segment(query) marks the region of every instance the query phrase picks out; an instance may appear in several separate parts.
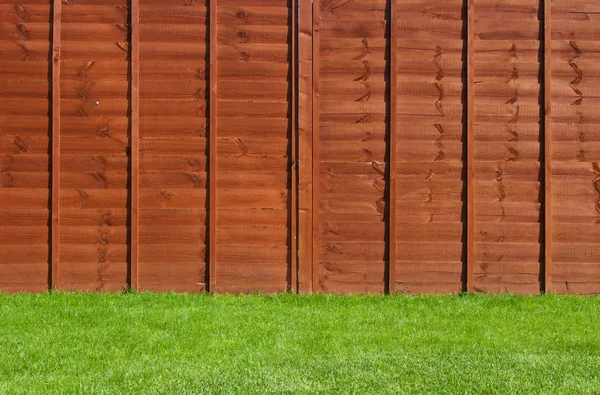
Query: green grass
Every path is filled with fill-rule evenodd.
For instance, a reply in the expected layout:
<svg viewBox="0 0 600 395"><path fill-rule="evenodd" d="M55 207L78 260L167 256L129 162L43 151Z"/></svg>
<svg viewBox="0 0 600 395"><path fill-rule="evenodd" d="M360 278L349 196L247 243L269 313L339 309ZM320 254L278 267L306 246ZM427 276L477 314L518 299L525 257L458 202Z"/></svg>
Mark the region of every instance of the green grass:
<svg viewBox="0 0 600 395"><path fill-rule="evenodd" d="M458 296L290 296L209 296L132 294L86 294L0 295L0 393L144 393L471 393L600 393L600 297L540 296L535 297L462 295Z"/></svg>

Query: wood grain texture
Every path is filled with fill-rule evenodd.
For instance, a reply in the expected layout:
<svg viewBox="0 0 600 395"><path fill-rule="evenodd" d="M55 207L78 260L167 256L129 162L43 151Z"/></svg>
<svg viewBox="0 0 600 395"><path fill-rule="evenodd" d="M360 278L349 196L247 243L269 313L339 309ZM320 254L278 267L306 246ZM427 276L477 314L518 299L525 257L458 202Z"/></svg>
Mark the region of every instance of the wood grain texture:
<svg viewBox="0 0 600 395"><path fill-rule="evenodd" d="M385 169L389 160L390 110L390 30L390 2L378 4L320 1L314 15L313 72L314 99L313 134L313 183L313 252L314 260L313 285L316 292L337 293L360 292L383 293L389 288L389 264L387 243L389 222L389 193L386 181L391 176L384 171L379 174L373 167ZM374 227L381 236L378 240L366 242L356 235L338 230L356 220L363 226ZM340 165L350 166L359 163L368 165L351 172L338 171ZM386 94L370 95L371 85L388 87ZM333 233L343 234L337 241L321 239ZM352 86L354 91L339 91L331 86ZM385 42L385 50L371 51L371 45L380 45Z"/></svg>
<svg viewBox="0 0 600 395"><path fill-rule="evenodd" d="M48 0L0 1L0 291L118 291L129 286L137 290L191 292L457 293L463 290L489 292L600 294L600 160L600 61L599 7L594 1L400 0L197 0L91 0L83 2Z"/></svg>
<svg viewBox="0 0 600 395"><path fill-rule="evenodd" d="M139 290L139 241L140 237L139 230L139 205L140 183L140 146L139 142L140 138L140 78L139 74L140 52L140 31L139 0L131 0L131 21L130 25L131 33L131 129L131 181L130 244L131 242L129 259L130 271L130 280L129 285L134 290Z"/></svg>
<svg viewBox="0 0 600 395"><path fill-rule="evenodd" d="M547 293L553 289L552 280L552 244L553 240L552 215L552 157L553 153L552 146L552 41L552 8L550 0L542 0L544 7L544 269L544 286L543 290Z"/></svg>
<svg viewBox="0 0 600 395"><path fill-rule="evenodd" d="M312 62L313 46L312 39L313 35L312 0L300 0L300 5L298 37L298 116L298 252L299 259L298 264L298 292L303 293L312 293L312 275L313 263L312 243L313 239L312 224L312 198L313 192L312 153L313 149L312 140L313 136L312 121L313 112L312 108L313 96L312 92L313 66Z"/></svg>
<svg viewBox="0 0 600 395"><path fill-rule="evenodd" d="M291 163L290 174L291 181L290 194L290 213L291 221L290 228L291 238L290 247L291 251L290 262L290 282L289 287L292 293L298 293L298 239L297 235L298 231L298 149L297 145L298 139L297 135L298 125L298 50L297 46L298 40L298 9L299 5L298 0L291 0L290 22L291 40L291 101L290 105L291 109L290 124Z"/></svg>
<svg viewBox="0 0 600 395"><path fill-rule="evenodd" d="M471 293L474 289L475 242L474 238L475 232L475 184L474 180L475 166L474 137L475 103L474 84L475 80L474 58L475 50L474 46L475 36L475 0L468 0L467 21L468 19L467 32L467 139L467 172L466 176L467 180L467 223L466 232L467 248L466 257L467 261L466 286L466 290Z"/></svg>
<svg viewBox="0 0 600 395"><path fill-rule="evenodd" d="M209 285L209 291L214 293L217 289L217 262L218 250L217 233L217 199L218 185L217 154L218 156L217 145L218 122L217 115L217 95L218 83L217 79L218 73L218 42L217 31L218 17L217 0L210 0L209 7L209 67L209 133L209 187L208 220L209 236L208 259L209 267L208 271Z"/></svg>
<svg viewBox="0 0 600 395"><path fill-rule="evenodd" d="M442 15L435 17L441 10L438 1L409 2L400 0L397 5L397 46L397 136L395 181L396 205L396 290L405 293L456 293L462 290L464 272L463 268L465 240L463 235L465 202L463 171L466 154L464 149L467 107L464 97L466 89L467 40L466 31L468 21L462 17L466 14L466 2L452 2L444 5ZM415 7L434 12L430 17L414 16ZM413 250L422 250L424 254L406 254Z"/></svg>
<svg viewBox="0 0 600 395"><path fill-rule="evenodd" d="M552 89L546 98L551 104L545 119L548 124L546 144L551 148L546 179L550 202L546 209L547 235L546 254L551 263L547 292L579 294L596 294L600 292L598 277L600 267L595 246L599 243L596 238L596 228L600 223L600 167L597 154L598 128L600 121L597 108L595 91L599 81L600 69L598 62L587 60L598 59L600 52L596 30L598 6L596 2L575 1L571 2L548 2L545 9L550 31L545 34L547 49L545 53L546 71L552 82ZM574 227L579 227L578 231L573 231ZM589 244L594 239L594 245Z"/></svg>
<svg viewBox="0 0 600 395"><path fill-rule="evenodd" d="M320 75L320 14L321 2L313 0L312 11L312 167L312 226L311 230L312 234L312 251L311 264L312 270L311 293L317 292L319 280L319 251L320 247L319 242L319 187L318 182L320 175L320 148L319 144L320 140L320 122L319 115L320 95L319 91Z"/></svg>
<svg viewBox="0 0 600 395"><path fill-rule="evenodd" d="M514 240L512 233L522 234L521 228L529 230L533 224L543 229L543 213L541 209L544 202L542 189L543 171L543 124L542 119L544 111L542 88L540 84L543 79L543 10L541 2L532 5L536 11L533 16L530 9L522 8L514 11L514 16L510 21L498 20L495 16L477 12L480 2L476 0L474 18L474 56L475 78L473 87L474 101L474 144L473 148L475 169L474 219L476 227L480 222L500 222L512 225L499 235L493 236L486 232L474 233L473 290L490 293L511 292L538 294L543 288L543 247L540 240ZM512 71L511 77L505 79L491 78L501 66ZM508 11L510 5L502 3L498 8ZM503 135L489 132L503 130Z"/></svg>
<svg viewBox="0 0 600 395"><path fill-rule="evenodd" d="M52 288L52 269L55 268L54 279L58 279L58 258L53 268L53 257L58 257L58 248L54 248L58 238L52 239L53 222L52 215L59 216L52 203L58 201L51 188L54 174L60 170L53 161L53 136L59 137L58 131L53 135L54 114L60 112L60 107L53 113L53 106L60 91L53 82L56 68L54 59L59 62L60 37L54 41L53 32L53 21L57 20L60 26L60 8L54 8L54 1L18 3L2 0L0 6L0 136L0 292L44 292ZM38 21L30 24L30 17Z"/></svg>
<svg viewBox="0 0 600 395"><path fill-rule="evenodd" d="M61 47L62 5L60 0L54 0L52 24L53 31L52 36L52 165L51 232L51 289L59 289L60 285L60 211L61 162L60 158L61 110Z"/></svg>
<svg viewBox="0 0 600 395"><path fill-rule="evenodd" d="M296 242L296 201L297 197L296 160L296 65L295 42L296 6L293 0L274 0L266 3L219 3L218 20L218 77L219 89L217 93L218 116L217 159L225 165L217 169L218 185L217 202L218 273L225 273L218 278L217 292L284 292L295 289L297 249ZM257 216L253 224L241 223L223 223L220 219L224 211L242 208L257 212L264 211L265 215ZM284 215L287 221L283 226L271 223ZM282 38L264 36L275 32L284 33ZM232 34L221 26L234 27L236 33ZM279 70L275 73L256 73L261 70ZM239 86L244 86L245 94L240 94ZM267 87L278 90L275 95ZM225 72L221 72L223 66L228 68Z"/></svg>
<svg viewBox="0 0 600 395"><path fill-rule="evenodd" d="M209 242L207 228L210 180L209 175L209 105L210 99L208 59L209 51L208 1L197 2L187 7L175 2L156 3L151 0L140 0L140 212L139 216L140 258L140 289L159 292L170 291L197 293L206 291L208 246ZM143 47L149 48L155 44L165 49L155 53L143 52ZM177 48L176 57L170 52L169 47ZM168 255L169 251L175 255L172 260ZM157 18L162 14L164 19Z"/></svg>
<svg viewBox="0 0 600 395"><path fill-rule="evenodd" d="M60 237L61 289L72 291L115 291L126 289L131 283L129 270L132 257L129 253L135 242L118 236L125 233L132 237L132 201L130 179L132 175L132 117L131 98L127 91L120 91L123 95L118 95L114 87L121 85L128 87L133 76L131 22L131 8L126 0L110 1L100 0L86 7L84 15L78 5L63 2L62 6L60 127L60 141L61 178L59 182L61 223L65 212L70 211L69 225L80 229L82 234L90 233L95 236L86 238ZM81 28L82 24L112 34L96 34L84 43L78 34L68 33ZM128 222L116 224L111 218L112 209L127 213ZM95 224L85 223L93 216L101 217ZM104 211L104 221L99 211Z"/></svg>
<svg viewBox="0 0 600 395"><path fill-rule="evenodd" d="M388 246L387 293L394 293L396 288L396 269L397 261L396 253L397 241L396 237L397 225L397 216L396 212L397 200L396 174L397 170L397 126L398 74L397 68L398 54L398 26L397 1L392 0L390 6L390 82L389 111L390 117L389 144L388 194L387 201L389 206L388 211Z"/></svg>

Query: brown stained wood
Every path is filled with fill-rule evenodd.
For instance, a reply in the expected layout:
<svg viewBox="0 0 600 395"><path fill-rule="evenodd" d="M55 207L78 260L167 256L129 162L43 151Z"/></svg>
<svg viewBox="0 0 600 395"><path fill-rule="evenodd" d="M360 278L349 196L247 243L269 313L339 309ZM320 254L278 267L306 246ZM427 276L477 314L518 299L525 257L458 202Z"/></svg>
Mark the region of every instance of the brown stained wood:
<svg viewBox="0 0 600 395"><path fill-rule="evenodd" d="M474 88L475 90L474 79L475 75L474 54L475 28L474 24L475 18L475 0L468 0L467 21L467 126L467 170L466 174L467 180L467 230L466 238L467 248L467 257L466 290L471 293L474 289L475 237L475 199L474 164L475 160L474 131L475 125L474 121L475 117Z"/></svg>
<svg viewBox="0 0 600 395"><path fill-rule="evenodd" d="M319 282L319 264L320 260L319 255L319 190L318 186L319 174L319 165L320 155L319 151L320 119L319 99L320 65L319 59L320 53L320 1L315 1L312 7L313 18L312 63L312 133L312 287L311 292L314 293L317 289L317 285Z"/></svg>
<svg viewBox="0 0 600 395"><path fill-rule="evenodd" d="M218 62L217 55L217 0L210 0L209 9L209 70L210 74L209 81L210 86L209 95L209 179L208 194L209 192L209 202L208 206L209 210L208 222L209 232L209 243L208 250L209 268L208 272L209 282L208 290L213 293L217 287L217 190L218 186L217 177L217 79L218 72L217 67Z"/></svg>
<svg viewBox="0 0 600 395"><path fill-rule="evenodd" d="M312 154L313 147L312 142L312 102L313 98L312 89L312 55L313 51L312 42L313 31L312 24L312 0L299 0L300 7L298 37L298 162L298 267L298 292L303 293L310 293L312 289L313 254L312 249L313 234L312 211L313 207L312 200L313 189Z"/></svg>
<svg viewBox="0 0 600 395"><path fill-rule="evenodd" d="M209 89L207 49L209 28L206 14L208 1L185 7L169 4L150 3L144 0L140 12L141 21L140 28L141 53L140 76L140 191L143 197L140 209L140 249L147 252L149 247L156 246L156 253L140 255L140 277L141 289L154 291L205 292L207 287L205 283L207 273L206 248L201 249L199 255L187 254L178 256L176 263L166 259L161 249L168 253L178 246L208 244L207 220L208 146L208 118ZM159 11L170 20L166 23L155 23ZM161 52L149 53L144 49L158 48ZM159 255L162 261L156 264L155 257Z"/></svg>
<svg viewBox="0 0 600 395"><path fill-rule="evenodd" d="M397 26L398 22L397 7L397 0L392 0L390 7L390 80L389 115L390 119L389 132L389 144L388 195L388 251L388 275L387 293L395 293L396 277L396 238L397 222L396 211L397 199L396 192L397 146L397 94L398 90L397 81L397 47L398 31Z"/></svg>
<svg viewBox="0 0 600 395"><path fill-rule="evenodd" d="M52 29L53 27L52 40L52 166L51 226L51 275L50 288L54 290L60 288L60 198L60 166L61 162L60 157L60 137L61 89L60 85L61 77L61 23L62 5L61 0L54 0L53 6Z"/></svg>
<svg viewBox="0 0 600 395"><path fill-rule="evenodd" d="M552 11L551 13L552 3L550 0L543 0L544 8L544 102L545 109L544 114L544 205L544 284L543 289L546 293L554 291L552 280L552 244L553 240L552 211L552 185L553 171L552 167L553 151L552 141L553 137L552 130Z"/></svg>
<svg viewBox="0 0 600 395"><path fill-rule="evenodd" d="M140 35L139 0L131 0L131 97L131 220L130 229L131 255L129 259L130 269L130 287L134 290L139 290L139 275L140 271L139 258L139 201L140 179L140 147L139 140L140 96L139 92L140 86L139 66L140 58Z"/></svg>
<svg viewBox="0 0 600 395"><path fill-rule="evenodd" d="M297 154L298 106L297 100L298 96L297 92L298 82L298 51L297 44L298 36L297 32L298 22L298 0L291 0L291 19L290 23L291 37L291 104L290 102L291 109L290 126L291 132L290 136L291 144L291 166L290 170L291 176L290 209L291 222L290 227L291 240L290 244L291 248L290 267L290 282L289 287L293 293L298 293L298 242L297 238L298 224L298 161Z"/></svg>
<svg viewBox="0 0 600 395"><path fill-rule="evenodd" d="M47 289L117 291L125 287L156 291L199 292L356 292L454 293L459 291L537 293L541 283L543 291L591 295L600 292L600 164L599 112L600 96L600 7L595 1L393 0L316 1L306 0L223 0L189 1L137 0L33 1L0 4L0 22L4 36L0 43L0 290L42 292Z"/></svg>
<svg viewBox="0 0 600 395"><path fill-rule="evenodd" d="M223 64L234 65L227 74L219 71L217 113L219 123L217 140L218 160L250 159L257 163L263 162L278 163L281 167L273 169L267 173L243 165L232 168L218 168L218 209L232 207L263 210L279 216L282 209L288 213L286 230L269 225L265 226L265 230L274 230L268 238L260 237L261 232L252 230L244 225L225 225L218 214L217 238L219 251L229 250L232 236L236 243L246 246L247 256L235 261L224 259L218 254L218 280L217 290L221 290L221 272L228 281L228 289L232 289L231 285L240 282L240 291L248 290L248 286L257 286L253 291L260 291L267 285L271 290L274 283L288 285L281 288L280 292L292 290L293 252L289 247L294 244L295 218L296 181L291 182L295 171L295 149L294 145L296 121L295 87L291 85L296 82L295 59L292 43L271 43L253 39L259 30L266 32L285 29L289 34L293 28L292 5L291 0L278 0L269 7L261 8L250 5L237 7L223 11L227 7L219 3L218 67L220 71ZM287 245L288 256L279 263L286 269L277 273L280 278L273 278L270 274L271 266L250 266L246 263L251 260L268 260L268 247ZM270 65L285 66L285 76L256 74L254 64L260 68ZM269 84L285 88L284 97L271 97L263 90ZM227 22L232 9L237 10L238 25ZM222 26L229 26L237 31L237 35L223 34ZM237 85L253 93L250 95L231 95L238 90ZM249 277L263 278L263 284L245 281ZM280 25L279 16L284 11L288 23ZM247 29L244 19L252 22L254 29ZM253 19L261 14L277 18Z"/></svg>

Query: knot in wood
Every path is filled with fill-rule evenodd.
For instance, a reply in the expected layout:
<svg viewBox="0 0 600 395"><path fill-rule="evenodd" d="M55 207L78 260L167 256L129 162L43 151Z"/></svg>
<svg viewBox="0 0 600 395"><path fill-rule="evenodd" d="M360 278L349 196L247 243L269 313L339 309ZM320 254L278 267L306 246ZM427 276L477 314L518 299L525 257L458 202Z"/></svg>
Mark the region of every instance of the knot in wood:
<svg viewBox="0 0 600 395"><path fill-rule="evenodd" d="M237 32L238 42L243 43L248 43L250 38L247 32L242 30L242 31Z"/></svg>

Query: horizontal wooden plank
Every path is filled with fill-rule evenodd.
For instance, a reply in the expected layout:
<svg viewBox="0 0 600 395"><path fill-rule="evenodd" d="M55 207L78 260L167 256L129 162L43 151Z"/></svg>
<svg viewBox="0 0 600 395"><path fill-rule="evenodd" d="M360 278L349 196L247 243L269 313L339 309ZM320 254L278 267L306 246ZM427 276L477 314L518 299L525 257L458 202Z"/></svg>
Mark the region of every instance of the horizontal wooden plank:
<svg viewBox="0 0 600 395"><path fill-rule="evenodd" d="M121 262L61 262L61 289L68 291L114 292L123 291L127 289L127 264L125 261Z"/></svg>
<svg viewBox="0 0 600 395"><path fill-rule="evenodd" d="M144 226L146 225L140 227L140 243L143 244L203 244L206 236L206 226L151 226ZM139 222L147 223L147 219L145 219ZM200 218L195 219L202 223Z"/></svg>
<svg viewBox="0 0 600 395"><path fill-rule="evenodd" d="M597 243L590 244L582 243L555 243L551 246L553 246L552 252L553 260L558 265L559 262L567 263L570 262L584 262L595 263L600 262L600 245Z"/></svg>
<svg viewBox="0 0 600 395"><path fill-rule="evenodd" d="M217 252L217 258L221 264L222 263L230 262L235 264L236 266L243 262L243 264L278 264L287 269L287 262L290 252L289 248L286 246L279 246L275 245L267 246L256 245L249 249L247 245L227 244L220 244L219 250Z"/></svg>
<svg viewBox="0 0 600 395"><path fill-rule="evenodd" d="M199 265L206 261L206 246L200 243L196 244L168 244L140 243L140 261L142 265L147 262L156 264L161 262L178 263L185 263L191 265Z"/></svg>
<svg viewBox="0 0 600 395"><path fill-rule="evenodd" d="M396 267L397 276L395 280L401 290L412 293L417 292L432 292L430 291L417 291L422 287L430 287L434 289L441 286L444 290L451 286L452 290L439 291L444 293L455 292L460 292L460 285L458 289L452 288L461 283L463 262L459 261L438 261L416 260L400 261Z"/></svg>
<svg viewBox="0 0 600 395"><path fill-rule="evenodd" d="M217 210L219 222L219 226L273 226L280 227L289 226L289 217L286 209L256 208L225 208L219 207Z"/></svg>
<svg viewBox="0 0 600 395"><path fill-rule="evenodd" d="M15 293L27 292L30 293L36 293L47 292L49 287L48 278L49 280L49 267L48 263L21 264L9 264L3 262L0 266L0 292Z"/></svg>
<svg viewBox="0 0 600 395"><path fill-rule="evenodd" d="M270 287L276 284L283 285L288 277L289 267L285 261L278 263L248 262L231 261L219 262L219 272L223 280L219 283L226 284L243 284L247 286L252 283L259 287L255 291L255 293L264 287ZM285 292L287 288L285 284L278 292Z"/></svg>
<svg viewBox="0 0 600 395"><path fill-rule="evenodd" d="M241 25L253 25L276 26L287 26L289 22L289 9L282 7L278 7L244 6L243 5L235 6L220 5L217 10L217 21L218 25L226 25L230 26Z"/></svg>
<svg viewBox="0 0 600 395"><path fill-rule="evenodd" d="M145 262L140 267L139 281L141 290L156 292L166 292L171 291L176 292L197 293L204 292L206 287L205 280L206 265L201 263L195 264L168 262L155 263Z"/></svg>
<svg viewBox="0 0 600 395"><path fill-rule="evenodd" d="M540 245L537 243L503 243L492 242L490 243L475 243L474 251L476 262L539 262L541 255Z"/></svg>
<svg viewBox="0 0 600 395"><path fill-rule="evenodd" d="M65 208L61 207L61 226L96 226L100 227L105 226L118 226L125 227L128 223L128 216L127 209L121 208L87 209L89 208Z"/></svg>
<svg viewBox="0 0 600 395"><path fill-rule="evenodd" d="M114 226L110 225L100 226L63 226L60 227L60 239L62 244L75 244L112 245L119 244L126 245L128 241L128 231L126 226Z"/></svg>
<svg viewBox="0 0 600 395"><path fill-rule="evenodd" d="M254 282L228 281L226 279L216 284L216 292L228 294L244 294L260 292L262 294L269 294L282 293L288 290L288 281L279 281L266 283L262 280Z"/></svg>
<svg viewBox="0 0 600 395"><path fill-rule="evenodd" d="M385 266L383 261L348 262L326 261L321 261L318 266L319 274L319 278L318 291L323 292L340 294L359 293L384 293L384 274Z"/></svg>
<svg viewBox="0 0 600 395"><path fill-rule="evenodd" d="M259 208L284 209L288 203L288 195L289 191L286 189L259 189L253 190L251 194L247 189L229 189L221 188L216 192L220 207L251 208Z"/></svg>

